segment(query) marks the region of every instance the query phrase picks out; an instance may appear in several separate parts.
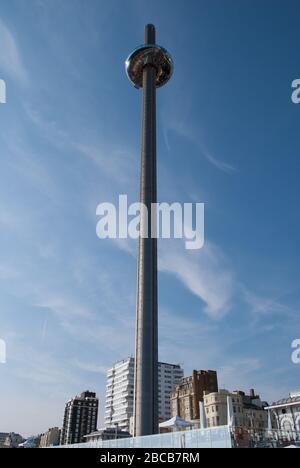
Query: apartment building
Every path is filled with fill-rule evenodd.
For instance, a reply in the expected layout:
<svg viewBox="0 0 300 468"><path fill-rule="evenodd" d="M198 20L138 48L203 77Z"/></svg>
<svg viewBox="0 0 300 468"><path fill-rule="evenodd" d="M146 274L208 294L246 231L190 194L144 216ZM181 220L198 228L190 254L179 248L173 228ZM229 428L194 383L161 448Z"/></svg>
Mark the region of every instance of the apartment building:
<svg viewBox="0 0 300 468"><path fill-rule="evenodd" d="M41 435L40 443L39 447L42 448L50 447L59 445L60 439L60 429L57 427L53 427L55 428L50 428L47 432Z"/></svg>
<svg viewBox="0 0 300 468"><path fill-rule="evenodd" d="M111 427L118 426L121 430L128 431L132 431L132 422L129 421L133 418L134 402L134 383L135 361L132 356L116 363L107 371L107 377L105 415L105 427ZM171 393L175 385L180 381L183 376L183 370L180 365L160 362L158 364L158 386L159 420L163 421L171 418L170 399Z"/></svg>
<svg viewBox="0 0 300 468"><path fill-rule="evenodd" d="M199 402L203 401L204 393L206 392L210 393L218 391L218 385L217 372L212 370L194 370L191 376L182 378L180 382L175 387L171 395L171 415L176 416L177 415L187 420L199 420Z"/></svg>
<svg viewBox="0 0 300 468"><path fill-rule="evenodd" d="M84 436L92 432L96 431L97 427L98 410L99 402L95 392L86 391L73 398L66 403L63 424L60 441L60 445L72 444L84 442Z"/></svg>
<svg viewBox="0 0 300 468"><path fill-rule="evenodd" d="M245 417L242 394L231 393L226 390L222 389L217 392L205 392L204 397L204 405L206 414L207 426L211 427L227 425L228 423L227 397L232 397L233 413L233 425L239 427L245 427Z"/></svg>

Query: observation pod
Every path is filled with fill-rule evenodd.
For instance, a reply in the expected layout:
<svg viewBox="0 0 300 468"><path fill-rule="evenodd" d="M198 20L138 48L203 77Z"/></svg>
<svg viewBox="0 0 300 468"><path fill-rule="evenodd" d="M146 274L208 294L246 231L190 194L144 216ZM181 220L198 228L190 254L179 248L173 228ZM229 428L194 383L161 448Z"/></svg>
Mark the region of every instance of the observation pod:
<svg viewBox="0 0 300 468"><path fill-rule="evenodd" d="M133 51L127 59L125 65L128 78L133 84L138 89L143 87L143 71L145 66L149 65L153 66L156 72L155 87L157 88L161 87L169 81L173 73L173 61L171 56L166 49L158 45L152 44L146 44L140 46Z"/></svg>

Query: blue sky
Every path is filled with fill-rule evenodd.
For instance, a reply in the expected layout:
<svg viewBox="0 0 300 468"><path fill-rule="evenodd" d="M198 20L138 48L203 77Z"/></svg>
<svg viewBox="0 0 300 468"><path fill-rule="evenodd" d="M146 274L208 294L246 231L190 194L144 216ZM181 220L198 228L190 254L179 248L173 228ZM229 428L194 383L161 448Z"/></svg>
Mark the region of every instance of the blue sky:
<svg viewBox="0 0 300 468"><path fill-rule="evenodd" d="M218 370L220 385L232 390L254 388L271 402L300 387L299 367L291 363L291 341L300 337L299 322L299 199L300 107L291 102L291 82L300 76L299 51L299 1L226 0L150 1L2 0L0 12L0 78L7 82L7 105L0 105L0 318L0 337L7 342L7 365L0 365L0 431L15 431L27 435L44 431L50 426L61 425L65 400L85 389L95 390L100 398L99 427L103 418L106 369L115 361L134 353L136 244L125 241L100 241L96 236L96 207L102 201L116 201L119 194L126 193L133 202L138 199L141 95L126 79L123 63L130 52L143 41L144 23L153 22L157 28L157 41L171 51L175 64L174 77L158 94L158 200L206 203L205 247L199 252L185 250L182 241L159 241L159 308L160 360L183 363L186 375L194 368Z"/></svg>

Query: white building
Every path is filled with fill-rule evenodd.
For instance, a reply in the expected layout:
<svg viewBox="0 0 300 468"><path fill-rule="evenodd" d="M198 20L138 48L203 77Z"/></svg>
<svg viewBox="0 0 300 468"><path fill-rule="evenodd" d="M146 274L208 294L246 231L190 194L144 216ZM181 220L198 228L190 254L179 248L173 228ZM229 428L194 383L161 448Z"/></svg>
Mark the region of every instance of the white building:
<svg viewBox="0 0 300 468"><path fill-rule="evenodd" d="M4 440L3 439L3 433L0 433L2 441L1 442L0 448L18 448L19 444L20 444L24 441L23 437L19 434L14 433L10 433L6 434L6 436Z"/></svg>
<svg viewBox="0 0 300 468"><path fill-rule="evenodd" d="M114 364L107 372L106 400L105 411L105 426L109 427L118 426L121 430L130 431L130 419L133 415L134 397L134 358L130 357ZM183 369L178 365L163 363L159 363L158 365L159 417L160 421L169 419L171 417L170 406L170 396L174 385L178 383L183 376Z"/></svg>
<svg viewBox="0 0 300 468"><path fill-rule="evenodd" d="M107 372L106 398L105 413L104 419L106 428L118 425L121 430L129 431L130 426L128 421L133 414L134 386L134 358L128 358L114 364Z"/></svg>
<svg viewBox="0 0 300 468"><path fill-rule="evenodd" d="M177 385L184 376L184 372L180 365L160 362L158 364L158 394L159 414L159 418L160 422L165 421L171 418L171 411L170 400L172 391L175 385Z"/></svg>
<svg viewBox="0 0 300 468"><path fill-rule="evenodd" d="M209 393L204 391L204 405L206 414L207 426L210 427L223 426L228 424L228 417L227 398L231 397L232 401L233 417L233 426L239 427L243 427L245 424L245 417L243 405L243 400L242 396L236 393L232 393L224 389L221 389L217 392Z"/></svg>
<svg viewBox="0 0 300 468"><path fill-rule="evenodd" d="M289 398L284 399L280 400L272 405L265 409L272 412L276 418L278 428L283 435L291 436L296 435L300 436L300 391L295 392L290 394Z"/></svg>
<svg viewBox="0 0 300 468"><path fill-rule="evenodd" d="M59 445L60 439L60 429L57 427L53 427L55 428L50 428L47 432L41 435L40 443L39 447L42 448L50 447Z"/></svg>

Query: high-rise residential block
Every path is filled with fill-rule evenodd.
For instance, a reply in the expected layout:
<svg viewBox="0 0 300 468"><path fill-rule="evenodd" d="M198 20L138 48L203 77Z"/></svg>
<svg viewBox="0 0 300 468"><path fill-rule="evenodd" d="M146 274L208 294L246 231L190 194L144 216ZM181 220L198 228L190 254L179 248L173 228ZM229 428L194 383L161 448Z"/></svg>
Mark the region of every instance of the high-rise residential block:
<svg viewBox="0 0 300 468"><path fill-rule="evenodd" d="M131 357L116 363L107 373L106 401L105 412L105 427L113 427L117 426L123 430L132 432L132 425L129 420L133 417L134 407L134 383L135 359ZM180 381L183 376L183 369L177 364L164 363L158 362L158 419L163 422L171 417L170 402L171 393L175 385Z"/></svg>
<svg viewBox="0 0 300 468"><path fill-rule="evenodd" d="M98 408L99 402L95 392L85 391L79 396L74 397L66 403L63 424L60 441L61 445L80 443L85 441L84 436L93 432L97 429Z"/></svg>

